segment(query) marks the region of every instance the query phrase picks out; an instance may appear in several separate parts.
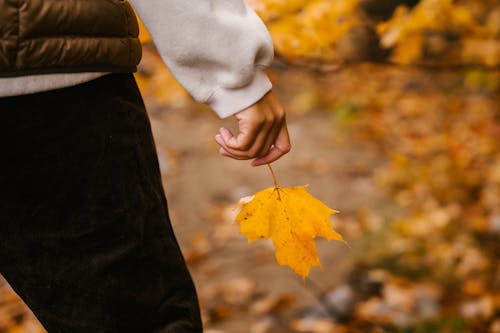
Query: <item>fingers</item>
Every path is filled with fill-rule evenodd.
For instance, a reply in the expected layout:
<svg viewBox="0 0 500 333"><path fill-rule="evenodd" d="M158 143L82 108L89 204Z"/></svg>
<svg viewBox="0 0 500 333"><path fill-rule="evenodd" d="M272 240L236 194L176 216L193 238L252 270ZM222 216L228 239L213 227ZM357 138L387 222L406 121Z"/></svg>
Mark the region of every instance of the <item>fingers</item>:
<svg viewBox="0 0 500 333"><path fill-rule="evenodd" d="M282 128L274 144L271 148L266 155L259 158L254 159L251 163L252 166L258 166L270 163L276 161L291 150L291 145L287 128L286 124Z"/></svg>
<svg viewBox="0 0 500 333"><path fill-rule="evenodd" d="M219 153L224 156L230 157L234 159L243 160L257 158L251 165L261 165L277 159L287 153L290 149L290 143L287 129L286 128L285 113L281 105L271 92L270 92L254 105L236 114L236 118L239 126L239 132L236 136L229 130L225 128L221 128L215 139L221 147Z"/></svg>
<svg viewBox="0 0 500 333"><path fill-rule="evenodd" d="M267 153L278 135L279 131L274 124L264 124L258 132L253 135L246 133L235 136L226 128L221 128L219 133L215 139L220 146L227 152L229 156L239 159L249 159L261 156ZM236 143L243 143L240 145L236 145ZM249 141L248 145L244 143Z"/></svg>
<svg viewBox="0 0 500 333"><path fill-rule="evenodd" d="M290 151L291 145L287 128L286 121L282 126L274 143L271 148L267 150L265 154L259 157L254 159L251 164L253 166L258 166L273 162L275 161ZM216 141L222 146L219 150L220 155L233 158L239 160L246 160L250 158L243 154L233 154L228 151L229 148L226 148L224 140L220 134L216 136Z"/></svg>
<svg viewBox="0 0 500 333"><path fill-rule="evenodd" d="M261 101L241 112L237 114L239 129L239 134L235 137L231 131L225 128L221 128L218 135L216 136L216 140L224 149L229 155L242 159L248 159L262 156L267 153L276 139L283 124L285 117L284 112L279 104L271 97L264 97Z"/></svg>
<svg viewBox="0 0 500 333"><path fill-rule="evenodd" d="M251 151L253 147L256 143L256 138L262 134L264 128L268 126L262 121L258 121L254 120L254 122L250 123L247 121L239 121L239 134L236 136L233 135L229 129L223 128L220 129L220 135L222 136L225 145L229 150L234 152L239 151Z"/></svg>

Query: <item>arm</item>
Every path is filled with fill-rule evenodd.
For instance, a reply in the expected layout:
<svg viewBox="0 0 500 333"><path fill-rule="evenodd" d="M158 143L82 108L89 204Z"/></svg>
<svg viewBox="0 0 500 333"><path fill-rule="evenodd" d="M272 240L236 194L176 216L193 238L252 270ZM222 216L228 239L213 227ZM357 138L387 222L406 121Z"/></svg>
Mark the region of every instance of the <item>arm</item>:
<svg viewBox="0 0 500 333"><path fill-rule="evenodd" d="M175 78L192 96L196 101L207 104L222 118L235 114L239 123L240 133L235 137L226 129L222 129L220 135L216 139L221 146L221 154L239 159L261 158L252 163L258 165L272 161L283 155L277 152L288 151L289 144L284 113L276 98L270 92L272 85L263 70L271 64L273 57L273 45L267 29L256 13L241 0L130 0L148 30L162 58ZM277 142L278 137L287 139Z"/></svg>

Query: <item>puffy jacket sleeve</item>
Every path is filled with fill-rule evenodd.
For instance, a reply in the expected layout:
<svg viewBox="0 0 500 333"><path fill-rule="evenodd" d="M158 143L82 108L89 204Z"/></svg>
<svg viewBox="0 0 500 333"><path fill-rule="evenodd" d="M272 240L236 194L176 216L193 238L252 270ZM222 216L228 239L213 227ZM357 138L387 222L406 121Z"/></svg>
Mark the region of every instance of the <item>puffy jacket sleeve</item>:
<svg viewBox="0 0 500 333"><path fill-rule="evenodd" d="M148 30L163 60L175 78L191 95L198 102L207 104L222 118L227 117L255 103L271 89L271 83L263 70L271 64L273 57L273 45L268 30L255 12L243 0L130 0L137 13Z"/></svg>

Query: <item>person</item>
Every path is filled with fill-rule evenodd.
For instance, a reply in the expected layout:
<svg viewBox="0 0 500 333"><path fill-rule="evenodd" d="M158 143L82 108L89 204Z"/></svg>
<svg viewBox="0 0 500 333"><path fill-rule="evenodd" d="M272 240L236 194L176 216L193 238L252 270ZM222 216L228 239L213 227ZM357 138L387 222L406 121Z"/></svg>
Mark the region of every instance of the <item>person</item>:
<svg viewBox="0 0 500 333"><path fill-rule="evenodd" d="M195 3L183 0L113 0L59 1L37 0L12 1L2 0L0 6L0 272L31 309L50 333L129 332L201 332L202 328L196 292L171 227L150 125L141 96L132 74L142 57L134 9L149 31L164 61L174 76L198 102L207 104L222 118L232 116L238 121L239 133L222 128L215 138L220 147L220 155L241 160L252 160L251 165L258 166L275 161L290 150L285 113L265 72L273 57L273 46L268 32L256 13L242 0L199 0Z"/></svg>

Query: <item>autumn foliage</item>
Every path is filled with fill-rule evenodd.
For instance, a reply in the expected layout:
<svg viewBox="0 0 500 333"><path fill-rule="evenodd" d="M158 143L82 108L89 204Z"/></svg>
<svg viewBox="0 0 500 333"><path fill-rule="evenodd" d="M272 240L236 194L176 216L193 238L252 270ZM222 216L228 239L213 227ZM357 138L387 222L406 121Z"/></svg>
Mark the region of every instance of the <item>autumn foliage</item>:
<svg viewBox="0 0 500 333"><path fill-rule="evenodd" d="M402 64L453 65L466 64L480 64L497 67L500 63L500 8L496 1L454 0L390 1L349 0L337 1L314 0L310 1L298 0L285 1L279 0L250 0L250 4L254 6L268 25L274 40L278 54L290 62L334 62L358 60L372 60L381 58Z"/></svg>

